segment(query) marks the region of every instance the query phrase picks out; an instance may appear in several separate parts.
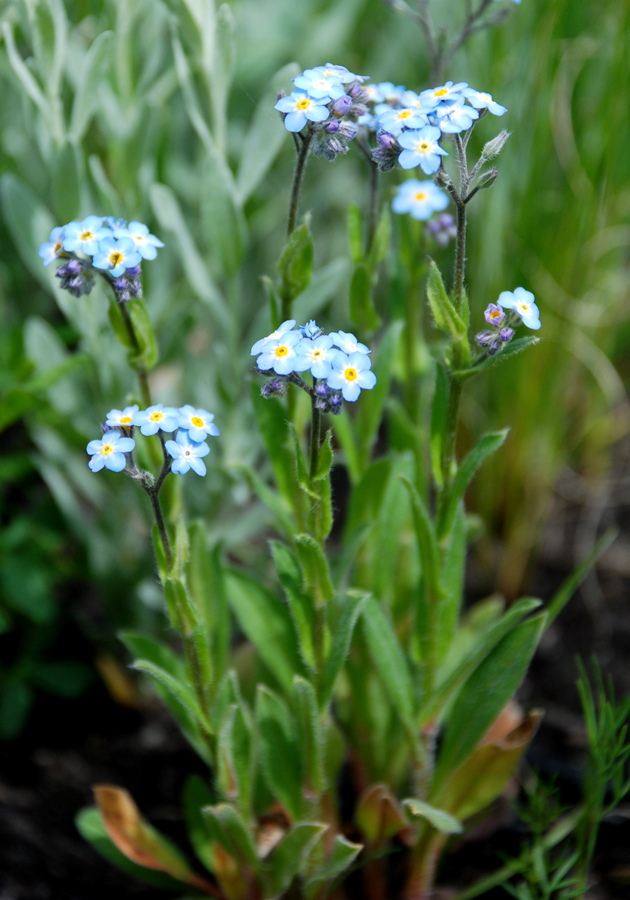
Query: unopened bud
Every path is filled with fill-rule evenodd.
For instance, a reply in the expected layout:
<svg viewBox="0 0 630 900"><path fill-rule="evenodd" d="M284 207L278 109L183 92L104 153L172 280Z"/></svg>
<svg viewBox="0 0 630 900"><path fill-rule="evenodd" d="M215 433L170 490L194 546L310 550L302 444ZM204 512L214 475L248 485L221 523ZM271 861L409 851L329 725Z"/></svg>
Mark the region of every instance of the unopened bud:
<svg viewBox="0 0 630 900"><path fill-rule="evenodd" d="M509 327L505 327L500 330L498 335L501 341L505 343L509 342L513 337L515 333L513 329Z"/></svg>
<svg viewBox="0 0 630 900"><path fill-rule="evenodd" d="M493 185L496 180L498 176L498 170L494 167L487 172L479 179L478 189L485 189L489 188Z"/></svg>
<svg viewBox="0 0 630 900"><path fill-rule="evenodd" d="M335 114L341 116L347 114L353 105L353 101L351 97L345 94L333 101L332 107Z"/></svg>
<svg viewBox="0 0 630 900"><path fill-rule="evenodd" d="M482 151L482 158L486 160L490 160L496 157L502 150L510 135L510 133L504 130L497 135L494 139L486 143Z"/></svg>
<svg viewBox="0 0 630 900"><path fill-rule="evenodd" d="M339 132L341 137L348 141L352 140L356 135L358 129L356 124L352 122L346 121L340 122L340 127Z"/></svg>
<svg viewBox="0 0 630 900"><path fill-rule="evenodd" d="M70 259L66 265L68 273L73 275L77 275L81 272L83 267L81 261L76 259Z"/></svg>
<svg viewBox="0 0 630 900"><path fill-rule="evenodd" d="M364 91L362 86L359 82L355 82L352 86L349 91L350 96L355 99L362 98L364 95Z"/></svg>
<svg viewBox="0 0 630 900"><path fill-rule="evenodd" d="M385 132L379 132L377 135L377 139L379 143L383 149L390 149L397 145L397 141L395 137L389 133Z"/></svg>
<svg viewBox="0 0 630 900"><path fill-rule="evenodd" d="M340 124L338 120L332 120L324 127L328 133L335 133L339 130Z"/></svg>
<svg viewBox="0 0 630 900"><path fill-rule="evenodd" d="M440 167L433 177L433 181L439 186L443 187L447 187L451 184L451 180L448 174L444 168Z"/></svg>
<svg viewBox="0 0 630 900"><path fill-rule="evenodd" d="M329 392L328 386L325 381L318 381L315 387L315 393L320 397L326 397Z"/></svg>

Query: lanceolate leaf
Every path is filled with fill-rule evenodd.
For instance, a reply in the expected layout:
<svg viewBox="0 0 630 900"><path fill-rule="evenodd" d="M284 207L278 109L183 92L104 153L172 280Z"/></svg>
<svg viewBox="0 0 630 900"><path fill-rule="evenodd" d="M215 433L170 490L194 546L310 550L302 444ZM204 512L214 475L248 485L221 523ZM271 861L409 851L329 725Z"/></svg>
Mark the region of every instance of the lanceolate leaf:
<svg viewBox="0 0 630 900"><path fill-rule="evenodd" d="M294 692L297 723L297 731L304 758L304 773L303 792L305 796L313 798L318 797L324 789L324 773L323 760L324 742L321 725L319 709L315 689L309 681L296 675L294 681Z"/></svg>
<svg viewBox="0 0 630 900"><path fill-rule="evenodd" d="M446 373L443 366L439 362L436 366L436 377L432 407L430 447L432 467L435 481L438 488L441 489L443 482L443 477L441 461L448 402L449 387Z"/></svg>
<svg viewBox="0 0 630 900"><path fill-rule="evenodd" d="M455 309L445 289L441 275L435 263L431 259L427 287L428 298L437 328L450 334L453 339L460 339L465 333L466 327Z"/></svg>
<svg viewBox="0 0 630 900"><path fill-rule="evenodd" d="M363 610L362 622L367 642L376 667L388 695L403 723L413 731L414 727L415 701L413 683L406 661L406 657L390 622L377 600L370 596Z"/></svg>
<svg viewBox="0 0 630 900"><path fill-rule="evenodd" d="M434 807L429 804L414 798L410 798L403 801L403 804L413 817L422 818L427 819L435 829L446 834L456 834L463 832L463 826L454 816L444 810Z"/></svg>
<svg viewBox="0 0 630 900"><path fill-rule="evenodd" d="M212 850L202 812L202 808L211 805L215 799L207 781L198 775L190 775L185 783L182 796L182 803L188 836L191 844L198 858L209 871L213 871L213 859Z"/></svg>
<svg viewBox="0 0 630 900"><path fill-rule="evenodd" d="M526 672L545 624L545 615L541 614L520 624L510 631L472 673L458 697L450 713L443 745L438 760L434 781L436 787L443 783L473 750L501 710L516 691Z"/></svg>
<svg viewBox="0 0 630 900"><path fill-rule="evenodd" d="M592 568L616 538L618 533L615 528L609 528L597 542L592 550L563 583L550 602L547 611L547 627L552 623L577 590Z"/></svg>
<svg viewBox="0 0 630 900"><path fill-rule="evenodd" d="M491 367L499 364L516 355L529 347L538 344L541 339L532 335L513 340L509 343L498 353L493 356L487 357L477 364L470 368L451 372L452 377L466 380L485 371Z"/></svg>
<svg viewBox="0 0 630 900"><path fill-rule="evenodd" d="M400 476L408 490L411 500L418 550L422 565L422 570L430 600L429 602L436 603L442 594L439 576L439 551L433 525L425 505L417 490L408 478Z"/></svg>
<svg viewBox="0 0 630 900"><path fill-rule="evenodd" d="M312 595L303 590L303 575L299 562L288 548L278 542L271 542L271 548L279 578L286 596L297 633L301 654L306 664L311 668L315 668L316 664L313 640L313 635L315 612Z"/></svg>
<svg viewBox="0 0 630 900"><path fill-rule="evenodd" d="M270 889L269 896L276 897L284 893L294 877L300 870L303 863L315 845L321 838L328 828L326 824L305 822L296 824L284 837L273 852L270 863Z"/></svg>
<svg viewBox="0 0 630 900"><path fill-rule="evenodd" d="M312 900L325 896L327 887L336 878L349 868L363 848L361 844L353 843L341 835L337 835L334 842L332 851L328 860L320 869L309 878L305 885L304 893L307 900Z"/></svg>
<svg viewBox="0 0 630 900"><path fill-rule="evenodd" d="M294 819L300 820L303 804L302 794L303 774L302 759L293 721L286 706L280 698L263 685L258 685L256 704L256 718L260 739L260 751L263 769L267 782L272 792L289 812Z"/></svg>
<svg viewBox="0 0 630 900"><path fill-rule="evenodd" d="M326 707L332 695L337 678L340 673L348 654L351 640L355 625L368 599L368 595L361 593L349 593L346 597L340 617L334 628L330 649L325 665L321 685L319 701L322 709Z"/></svg>

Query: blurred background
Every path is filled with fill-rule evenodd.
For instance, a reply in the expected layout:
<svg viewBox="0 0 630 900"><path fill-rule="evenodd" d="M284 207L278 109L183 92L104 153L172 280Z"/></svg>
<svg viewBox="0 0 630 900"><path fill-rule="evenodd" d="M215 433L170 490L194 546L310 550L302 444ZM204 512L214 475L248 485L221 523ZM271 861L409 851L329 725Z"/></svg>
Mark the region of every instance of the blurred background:
<svg viewBox="0 0 630 900"><path fill-rule="evenodd" d="M96 478L87 469L84 445L97 435L105 412L132 399L136 386L122 351L111 335L102 287L77 300L59 291L36 253L53 226L94 213L143 220L166 243L157 260L144 266L145 299L160 342L160 363L151 377L155 395L165 404L189 402L214 412L221 433L203 490L184 484L190 514L203 517L233 563L265 568L271 514L255 499L240 466L266 467L250 399L250 346L269 324L262 274L273 276L284 239L295 148L273 109L276 94L299 70L329 62L416 90L428 87L429 67L424 35L410 16L379 0L233 0L220 11L215 50L226 78L211 85L203 78L203 48L192 25L202 0L4 0L0 5L4 36L0 60L0 739L16 740L32 720L67 726L85 697L133 707L140 703L115 634L122 627L164 628L144 500L125 479ZM462 450L484 430L511 426L506 448L481 470L467 504L485 523L473 548L469 574L471 599L497 591L511 599L532 591L545 599L608 524L618 523L621 534L544 645L534 673L570 693L575 671L552 667L577 652L595 651L612 667L622 690L630 687L623 660L630 643L626 577L630 577L628 351L630 344L630 128L627 86L630 79L630 5L624 0L526 0L495 5L511 12L502 25L471 37L444 74L491 93L510 110L501 120L485 119L472 139L479 147L504 126L513 134L498 163L500 178L471 208L468 279L475 328L482 328L484 307L520 284L535 293L543 321L541 346L473 382L465 396ZM312 214L316 276L298 308L334 328L348 328L348 288L351 269L346 222L348 203L367 204L366 166L356 147L344 159L309 161L301 207ZM396 317L393 263L384 264L375 303L385 318ZM433 2L438 25L461 21L467 5L463 0ZM390 203L401 171L383 176L383 203ZM438 261L448 269L453 248L444 249Z"/></svg>

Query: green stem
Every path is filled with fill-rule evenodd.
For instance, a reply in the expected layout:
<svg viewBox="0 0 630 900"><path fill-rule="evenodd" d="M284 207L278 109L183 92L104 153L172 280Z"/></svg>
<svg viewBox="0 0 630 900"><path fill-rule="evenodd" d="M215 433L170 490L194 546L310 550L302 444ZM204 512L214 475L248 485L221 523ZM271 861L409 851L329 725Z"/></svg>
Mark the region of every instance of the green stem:
<svg viewBox="0 0 630 900"><path fill-rule="evenodd" d="M140 346L130 314L125 303L121 302L119 306L130 340L136 353L140 353ZM137 368L136 371L138 377L143 404L148 407L152 405L151 394L148 379L148 372L143 368Z"/></svg>
<svg viewBox="0 0 630 900"><path fill-rule="evenodd" d="M460 401L463 389L463 382L459 379L449 378L449 394L441 457L441 464L443 483L437 499L437 511L436 515L438 536L440 534L440 527L450 496L453 463L456 458L456 443Z"/></svg>
<svg viewBox="0 0 630 900"><path fill-rule="evenodd" d="M321 436L321 412L316 405L316 399L315 388L318 380L314 378L313 392L311 396L312 412L312 419L310 441L310 480L314 481L317 470Z"/></svg>
<svg viewBox="0 0 630 900"><path fill-rule="evenodd" d="M290 237L296 227L298 207L300 195L304 174L313 136L309 129L306 136L300 136L301 144L296 144L297 150L297 156L290 201L287 231L287 237ZM288 318L289 316L284 316L284 299L283 301L283 318Z"/></svg>

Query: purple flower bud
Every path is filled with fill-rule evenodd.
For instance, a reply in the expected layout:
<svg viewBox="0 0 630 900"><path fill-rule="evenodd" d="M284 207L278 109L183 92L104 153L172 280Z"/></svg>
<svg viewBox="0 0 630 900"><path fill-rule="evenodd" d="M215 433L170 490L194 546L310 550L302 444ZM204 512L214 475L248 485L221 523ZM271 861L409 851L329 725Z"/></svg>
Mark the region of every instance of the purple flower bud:
<svg viewBox="0 0 630 900"><path fill-rule="evenodd" d="M329 390L328 386L325 381L318 381L315 387L315 393L320 397L325 397L329 394Z"/></svg>
<svg viewBox="0 0 630 900"><path fill-rule="evenodd" d="M328 404L326 399L322 397L317 397L314 404L315 408L321 411L326 412L328 409Z"/></svg>
<svg viewBox="0 0 630 900"><path fill-rule="evenodd" d="M338 120L332 120L325 126L327 133L335 133L339 131L340 124Z"/></svg>
<svg viewBox="0 0 630 900"><path fill-rule="evenodd" d="M342 121L340 125L340 136L349 141L353 139L356 135L358 129L357 125L352 122L346 121Z"/></svg>
<svg viewBox="0 0 630 900"><path fill-rule="evenodd" d="M355 82L350 89L348 93L349 93L351 97L356 99L360 97L364 93L362 86L359 82Z"/></svg>
<svg viewBox="0 0 630 900"><path fill-rule="evenodd" d="M333 412L335 408L340 408L342 403L342 397L341 392L337 391L331 391L328 401Z"/></svg>
<svg viewBox="0 0 630 900"><path fill-rule="evenodd" d="M81 272L83 267L81 261L76 259L70 259L66 265L67 270L69 274L77 275Z"/></svg>
<svg viewBox="0 0 630 900"><path fill-rule="evenodd" d="M113 285L116 291L123 291L127 289L128 283L126 277L123 275L113 280Z"/></svg>
<svg viewBox="0 0 630 900"><path fill-rule="evenodd" d="M137 298L142 298L143 294L142 283L137 279L133 279L129 286L129 288L133 296Z"/></svg>
<svg viewBox="0 0 630 900"><path fill-rule="evenodd" d="M397 142L396 138L392 135L384 131L377 134L377 139L383 149L390 149L396 146Z"/></svg>
<svg viewBox="0 0 630 900"><path fill-rule="evenodd" d="M489 304L484 313L484 318L488 324L499 327L505 322L506 315L502 307L498 304Z"/></svg>
<svg viewBox="0 0 630 900"><path fill-rule="evenodd" d="M128 302L133 298L129 290L124 290L118 293L118 300L121 302Z"/></svg>
<svg viewBox="0 0 630 900"><path fill-rule="evenodd" d="M476 335L476 340L479 345L484 347L488 346L496 340L496 333L492 331L482 331Z"/></svg>
<svg viewBox="0 0 630 900"><path fill-rule="evenodd" d="M342 95L342 96L333 101L332 107L335 114L339 116L345 115L351 108L353 104L352 98L347 95Z"/></svg>
<svg viewBox="0 0 630 900"><path fill-rule="evenodd" d="M505 327L500 330L498 335L501 341L505 343L509 342L513 337L515 333L513 329L509 327Z"/></svg>
<svg viewBox="0 0 630 900"><path fill-rule="evenodd" d="M62 265L57 268L56 273L56 277L61 278L65 278L68 274L68 269L66 265Z"/></svg>
<svg viewBox="0 0 630 900"><path fill-rule="evenodd" d="M136 278L141 275L142 270L141 269L141 264L137 264L136 266L128 268L126 272L127 277Z"/></svg>

